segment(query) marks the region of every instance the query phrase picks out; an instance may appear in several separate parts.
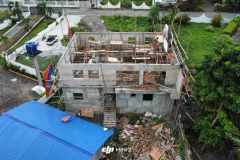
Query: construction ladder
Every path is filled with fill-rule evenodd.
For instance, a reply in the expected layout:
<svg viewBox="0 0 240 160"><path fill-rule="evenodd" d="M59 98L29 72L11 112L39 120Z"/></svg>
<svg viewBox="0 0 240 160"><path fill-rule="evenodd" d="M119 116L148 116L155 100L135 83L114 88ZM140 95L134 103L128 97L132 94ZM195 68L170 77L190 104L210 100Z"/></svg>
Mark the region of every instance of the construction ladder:
<svg viewBox="0 0 240 160"><path fill-rule="evenodd" d="M104 96L103 101L104 101L103 110L103 115L104 113L103 123L104 127L113 128L115 128L117 123L116 112L116 106L114 105L109 104L111 105L109 105L105 103L105 99L111 97L106 96L105 93L107 93L107 89L105 81L103 72L102 68L102 64L100 64L100 67L102 76L103 84L104 84L103 91L103 98ZM115 104L114 102L113 104Z"/></svg>

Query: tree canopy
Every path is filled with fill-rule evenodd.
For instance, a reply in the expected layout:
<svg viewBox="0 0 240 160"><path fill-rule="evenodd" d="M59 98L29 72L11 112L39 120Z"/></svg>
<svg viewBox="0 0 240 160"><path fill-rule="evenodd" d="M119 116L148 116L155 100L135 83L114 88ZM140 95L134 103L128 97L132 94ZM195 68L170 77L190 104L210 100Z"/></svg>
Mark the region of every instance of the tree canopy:
<svg viewBox="0 0 240 160"><path fill-rule="evenodd" d="M195 77L196 79L193 83L193 92L196 99L200 105L202 109L202 113L194 127L194 129L199 135L199 141L204 143L208 145L215 146L223 143L224 139L230 139L233 137L240 137L240 131L236 126L231 120L231 115L228 113L240 113L240 52L235 49L235 46L232 41L231 37L224 35L219 37L216 41L215 48L214 47L215 54L205 57L205 59L202 63L197 69L197 74Z"/></svg>

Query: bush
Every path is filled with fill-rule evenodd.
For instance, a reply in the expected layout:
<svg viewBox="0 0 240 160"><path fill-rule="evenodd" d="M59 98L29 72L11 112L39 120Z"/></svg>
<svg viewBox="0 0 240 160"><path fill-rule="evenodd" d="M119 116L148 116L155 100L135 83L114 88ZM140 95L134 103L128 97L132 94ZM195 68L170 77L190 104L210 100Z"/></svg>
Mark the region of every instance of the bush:
<svg viewBox="0 0 240 160"><path fill-rule="evenodd" d="M239 26L240 22L240 16L237 16L239 17L235 17L232 21L231 20L225 28L224 28L223 32L230 35L233 35L235 31L236 31L238 26Z"/></svg>
<svg viewBox="0 0 240 160"><path fill-rule="evenodd" d="M145 2L148 6L152 6L152 0L145 0Z"/></svg>
<svg viewBox="0 0 240 160"><path fill-rule="evenodd" d="M230 4L223 4L217 3L214 5L214 9L215 11L226 12L239 12L240 7L238 5Z"/></svg>
<svg viewBox="0 0 240 160"><path fill-rule="evenodd" d="M106 5L108 2L108 0L103 0L99 3L102 5Z"/></svg>
<svg viewBox="0 0 240 160"><path fill-rule="evenodd" d="M131 8L132 6L132 2L129 0L122 0L121 3L121 7L124 8Z"/></svg>
<svg viewBox="0 0 240 160"><path fill-rule="evenodd" d="M112 5L117 5L119 2L119 0L109 0Z"/></svg>
<svg viewBox="0 0 240 160"><path fill-rule="evenodd" d="M133 0L134 4L138 6L141 6L139 5L143 4L144 1L140 0Z"/></svg>
<svg viewBox="0 0 240 160"><path fill-rule="evenodd" d="M177 7L181 10L179 11L202 11L201 7L200 6L200 1L196 0L190 0L186 1L182 1L178 2L179 6Z"/></svg>
<svg viewBox="0 0 240 160"><path fill-rule="evenodd" d="M215 27L221 27L222 21L222 17L219 13L218 15L215 15L212 19L211 24Z"/></svg>
<svg viewBox="0 0 240 160"><path fill-rule="evenodd" d="M213 127L211 126L212 118L206 117L203 118L198 120L194 125L194 130L198 135L199 133L198 141L207 145L214 147L216 147L223 144L224 142L224 132L222 128L218 126L217 127Z"/></svg>
<svg viewBox="0 0 240 160"><path fill-rule="evenodd" d="M233 34L237 29L238 25L239 24L234 21L232 21L229 23L228 24L224 29L223 32L230 35L234 35Z"/></svg>
<svg viewBox="0 0 240 160"><path fill-rule="evenodd" d="M210 25L206 27L206 30L209 32L214 32L214 27Z"/></svg>
<svg viewBox="0 0 240 160"><path fill-rule="evenodd" d="M6 19L9 18L10 18L11 14L9 11L0 11L0 22L1 22Z"/></svg>
<svg viewBox="0 0 240 160"><path fill-rule="evenodd" d="M188 15L184 14L185 15L180 15L176 17L175 22L175 23L180 24L184 24L182 25L188 24L189 24L189 23L191 19Z"/></svg>
<svg viewBox="0 0 240 160"><path fill-rule="evenodd" d="M6 57L4 57L0 55L0 66L4 67L2 68L7 68L7 62L5 58Z"/></svg>

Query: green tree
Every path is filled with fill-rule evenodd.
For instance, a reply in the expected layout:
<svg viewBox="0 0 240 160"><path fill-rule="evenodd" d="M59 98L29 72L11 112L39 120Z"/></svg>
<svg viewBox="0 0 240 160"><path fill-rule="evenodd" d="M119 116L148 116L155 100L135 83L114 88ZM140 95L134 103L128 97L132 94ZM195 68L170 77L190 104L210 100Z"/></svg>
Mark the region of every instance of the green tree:
<svg viewBox="0 0 240 160"><path fill-rule="evenodd" d="M13 11L12 10L14 6L14 2L10 1L9 3L8 1L8 7L9 11Z"/></svg>
<svg viewBox="0 0 240 160"><path fill-rule="evenodd" d="M47 9L46 2L44 1L40 1L37 5L37 9L39 14L42 15L47 15Z"/></svg>
<svg viewBox="0 0 240 160"><path fill-rule="evenodd" d="M211 146L215 146L222 143L226 139L231 139L231 137L240 137L239 130L231 120L231 117L229 113L240 113L240 52L234 49L234 45L232 41L229 37L225 36L221 36L216 40L215 49L214 47L215 53L214 55L205 57L205 59L202 63L200 67L197 68L197 74L193 83L193 90L194 96L199 103L201 107L201 115L198 120L195 124L194 129L199 135L199 141Z"/></svg>
<svg viewBox="0 0 240 160"><path fill-rule="evenodd" d="M149 12L149 18L152 24L152 31L154 31L154 28L156 27L154 27L159 21L160 20L159 15L159 7L155 5L153 6L152 6Z"/></svg>

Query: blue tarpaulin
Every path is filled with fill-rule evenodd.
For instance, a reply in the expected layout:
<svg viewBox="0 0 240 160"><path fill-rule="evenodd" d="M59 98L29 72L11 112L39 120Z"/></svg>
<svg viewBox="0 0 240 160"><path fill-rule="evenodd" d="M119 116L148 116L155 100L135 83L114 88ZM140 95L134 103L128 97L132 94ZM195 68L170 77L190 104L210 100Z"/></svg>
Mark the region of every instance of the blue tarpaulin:
<svg viewBox="0 0 240 160"><path fill-rule="evenodd" d="M41 103L32 101L23 104L12 110L3 114L0 118L0 160L87 160L91 159L94 155L101 147L113 134L113 130L109 129L106 131L100 126L77 117L73 117L70 122L64 123L60 120L65 116L69 114Z"/></svg>

